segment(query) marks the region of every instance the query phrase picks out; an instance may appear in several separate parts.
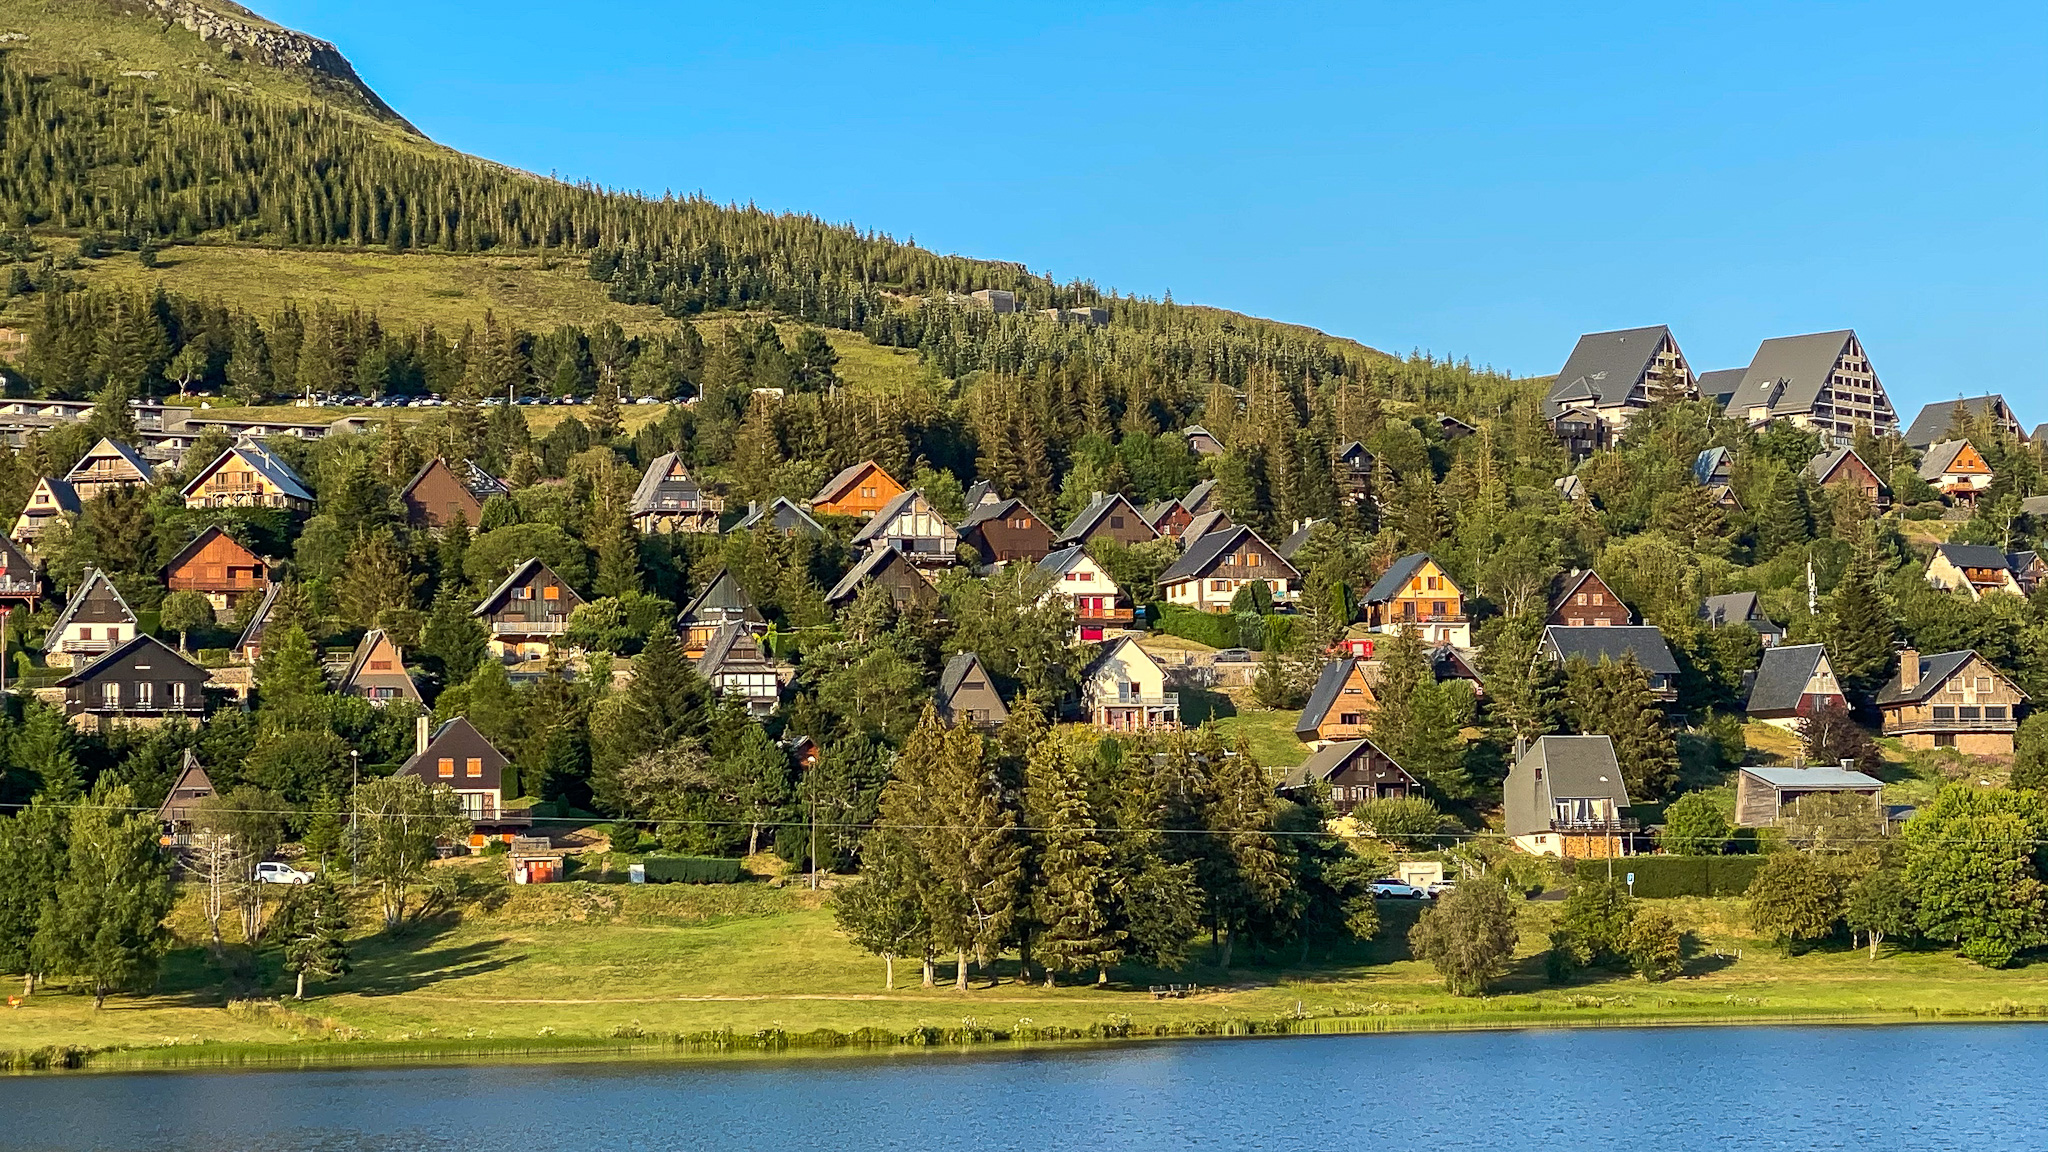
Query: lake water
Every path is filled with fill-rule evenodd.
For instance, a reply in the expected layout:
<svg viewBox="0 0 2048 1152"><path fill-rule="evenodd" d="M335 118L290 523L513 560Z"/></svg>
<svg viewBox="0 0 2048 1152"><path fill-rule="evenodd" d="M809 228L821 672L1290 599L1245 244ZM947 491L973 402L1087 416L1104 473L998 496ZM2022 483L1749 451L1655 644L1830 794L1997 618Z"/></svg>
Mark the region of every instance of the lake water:
<svg viewBox="0 0 2048 1152"><path fill-rule="evenodd" d="M2048 1147L2048 1026L2014 1024L1898 1027L1675 1028L1217 1040L1014 1053L941 1054L732 1063L536 1064L285 1072L80 1075L0 1079L0 1149L369 1151L715 1149L725 1152L787 1152L1200 1149L1432 1152L1447 1149L1575 1150L2032 1150Z"/></svg>

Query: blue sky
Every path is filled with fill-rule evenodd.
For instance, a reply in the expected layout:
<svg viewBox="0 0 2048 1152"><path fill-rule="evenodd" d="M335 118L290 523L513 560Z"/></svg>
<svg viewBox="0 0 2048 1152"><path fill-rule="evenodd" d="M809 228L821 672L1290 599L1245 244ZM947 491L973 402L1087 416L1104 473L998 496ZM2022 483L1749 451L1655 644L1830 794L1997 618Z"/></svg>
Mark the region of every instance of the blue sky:
<svg viewBox="0 0 2048 1152"><path fill-rule="evenodd" d="M2048 310L2048 4L1365 3L717 4L415 0L251 0L265 15L336 42L375 88L437 141L522 168L652 191L694 192L873 227L942 251L1014 260L1061 277L1307 324L1399 353L1418 347L1527 375L1556 372L1580 332L1667 322L1698 369L1743 365L1763 337L1854 326L1907 419L1922 401L2000 389L2030 422L2048 419L2048 375L2038 367Z"/></svg>

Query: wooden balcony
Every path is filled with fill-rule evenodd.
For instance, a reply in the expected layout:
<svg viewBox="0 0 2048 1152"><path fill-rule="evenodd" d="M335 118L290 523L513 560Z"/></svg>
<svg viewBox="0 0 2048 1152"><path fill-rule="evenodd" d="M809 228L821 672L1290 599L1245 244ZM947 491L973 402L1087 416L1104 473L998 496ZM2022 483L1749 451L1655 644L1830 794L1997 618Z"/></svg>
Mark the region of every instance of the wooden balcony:
<svg viewBox="0 0 2048 1152"><path fill-rule="evenodd" d="M1134 609L1126 607L1104 609L1076 609L1075 618L1078 623L1095 623L1128 624L1134 620Z"/></svg>
<svg viewBox="0 0 2048 1152"><path fill-rule="evenodd" d="M1613 834L1630 833L1640 830L1639 820L1628 818L1569 820L1553 819L1551 827L1553 832L1576 834Z"/></svg>
<svg viewBox="0 0 2048 1152"><path fill-rule="evenodd" d="M558 635L565 632L570 624L565 616L545 619L533 620L513 620L497 619L492 621L491 628L493 635Z"/></svg>
<svg viewBox="0 0 2048 1152"><path fill-rule="evenodd" d="M1891 735L1920 732L1980 733L2011 733L2017 731L2018 721L2009 716L2003 719L1898 719L1888 716L1883 720L1882 731L1884 735Z"/></svg>

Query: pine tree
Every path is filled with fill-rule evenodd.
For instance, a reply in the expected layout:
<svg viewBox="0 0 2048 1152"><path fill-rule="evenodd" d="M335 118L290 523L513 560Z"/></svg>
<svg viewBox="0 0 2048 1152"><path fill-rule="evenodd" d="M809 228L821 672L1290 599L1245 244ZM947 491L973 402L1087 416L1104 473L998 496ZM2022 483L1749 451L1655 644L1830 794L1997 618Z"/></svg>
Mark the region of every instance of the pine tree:
<svg viewBox="0 0 2048 1152"><path fill-rule="evenodd" d="M1215 840L1217 855L1208 859L1201 885L1211 900L1211 922L1223 932L1223 948L1218 964L1227 969L1240 937L1265 929L1288 927L1298 909L1291 907L1295 893L1288 863L1273 833L1274 800L1262 769L1243 747L1233 755L1222 756L1210 765L1214 798L1203 815L1206 829Z"/></svg>
<svg viewBox="0 0 2048 1152"><path fill-rule="evenodd" d="M268 727L274 731L306 728L324 725L319 709L326 692L326 682L311 643L304 628L294 625L284 629L274 642L264 644L255 669L255 676L259 707Z"/></svg>
<svg viewBox="0 0 2048 1152"><path fill-rule="evenodd" d="M1047 987L1053 986L1055 973L1096 970L1098 984L1106 983L1108 968L1122 957L1123 932L1116 926L1111 855L1088 797L1086 785L1061 736L1050 735L1040 740L1031 754L1026 772L1026 809L1039 849L1032 913L1041 928L1036 949L1045 967Z"/></svg>
<svg viewBox="0 0 2048 1152"><path fill-rule="evenodd" d="M944 914L933 915L939 942L957 952L956 988L966 991L970 953L985 965L1008 939L1022 909L1024 841L1016 810L977 732L965 725L943 731L935 788L937 804L927 817L934 826L926 861L946 891Z"/></svg>
<svg viewBox="0 0 2048 1152"><path fill-rule="evenodd" d="M24 974L24 997L31 992L40 970L37 937L46 909L53 906L68 865L68 815L59 804L38 799L8 817L0 815L0 972Z"/></svg>
<svg viewBox="0 0 2048 1152"><path fill-rule="evenodd" d="M287 899L273 926L273 933L283 946L284 969L296 975L294 998L303 1002L308 974L321 981L335 980L351 971L351 955L346 933L349 929L345 903L330 875L323 869L311 884L297 887Z"/></svg>
<svg viewBox="0 0 2048 1152"><path fill-rule="evenodd" d="M1376 705L1369 719L1371 737L1382 750L1398 757L1396 750L1408 746L1413 725L1414 698L1419 686L1434 679L1428 656L1418 633L1412 628L1403 628L1386 644L1381 657L1381 678L1375 687Z"/></svg>
<svg viewBox="0 0 2048 1152"><path fill-rule="evenodd" d="M84 789L79 764L72 750L72 730L61 713L46 705L32 704L26 707L23 725L14 737L9 752L13 762L36 779L36 796L61 805L77 799Z"/></svg>
<svg viewBox="0 0 2048 1152"><path fill-rule="evenodd" d="M133 795L127 788L102 786L71 816L66 871L39 923L35 941L39 969L85 977L92 986L96 1010L112 992L146 990L152 983L172 936L164 921L172 909L173 893L167 858L159 849L153 813L133 813Z"/></svg>
<svg viewBox="0 0 2048 1152"><path fill-rule="evenodd" d="M710 690L685 657L672 626L664 621L651 630L647 642L633 664L632 679L595 736L592 783L594 798L607 812L624 812L628 805L619 774L631 760L646 754L701 743L709 732Z"/></svg>
<svg viewBox="0 0 2048 1152"><path fill-rule="evenodd" d="M1849 564L1836 588L1829 594L1822 625L1829 662L1844 690L1865 697L1881 686L1889 672L1893 655L1894 624L1891 613L1876 585L1874 565L1860 552Z"/></svg>

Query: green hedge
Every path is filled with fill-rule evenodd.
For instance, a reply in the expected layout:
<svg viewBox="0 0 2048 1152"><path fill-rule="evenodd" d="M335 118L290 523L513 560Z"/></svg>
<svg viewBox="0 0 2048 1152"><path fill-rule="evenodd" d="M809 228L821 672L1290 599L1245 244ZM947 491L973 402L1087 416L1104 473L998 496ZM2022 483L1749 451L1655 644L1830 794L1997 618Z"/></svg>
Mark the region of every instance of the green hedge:
<svg viewBox="0 0 2048 1152"><path fill-rule="evenodd" d="M738 882L742 877L741 863L738 859L707 857L650 856L643 861L646 880L650 883L681 883L714 884Z"/></svg>
<svg viewBox="0 0 2048 1152"><path fill-rule="evenodd" d="M1646 898L1663 898L1683 896L1733 896L1745 894L1763 862L1762 856L1662 856L1621 858L1613 861L1613 875L1619 880L1634 873L1633 895ZM1580 860L1577 865L1577 876L1591 880L1604 880L1608 874L1608 862L1604 860Z"/></svg>
<svg viewBox="0 0 2048 1152"><path fill-rule="evenodd" d="M1216 648L1246 647L1261 650L1268 646L1285 647L1291 640L1295 624L1293 616L1270 614L1263 618L1263 635L1244 636L1244 631L1258 632L1257 628L1240 630L1239 616L1233 613L1211 613L1179 606L1154 604L1152 613L1157 630Z"/></svg>

